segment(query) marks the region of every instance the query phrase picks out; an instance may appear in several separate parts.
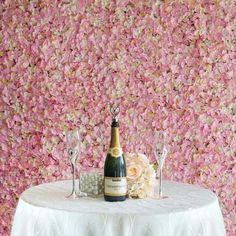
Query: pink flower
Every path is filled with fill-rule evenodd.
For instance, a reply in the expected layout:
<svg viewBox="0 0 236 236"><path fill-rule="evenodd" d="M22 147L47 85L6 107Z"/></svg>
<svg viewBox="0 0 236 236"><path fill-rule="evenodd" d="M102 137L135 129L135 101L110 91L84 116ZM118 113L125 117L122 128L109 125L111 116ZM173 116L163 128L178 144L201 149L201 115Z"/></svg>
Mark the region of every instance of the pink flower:
<svg viewBox="0 0 236 236"><path fill-rule="evenodd" d="M66 149L65 133L69 129L80 128L82 141L81 164L87 168L91 166L102 168L109 144L111 119L108 103L116 101L121 105L120 122L121 145L125 152L144 153L154 162L154 152L152 144L154 129L167 131L171 150L167 156L164 171L165 178L198 184L213 190L219 198L229 236L235 233L234 214L235 169L233 164L235 157L235 67L235 1L163 1L161 5L156 1L121 0L117 1L83 1L59 1L55 3L46 1L25 3L25 1L1 1L0 85L0 179L3 186L0 200L1 208L0 235L9 235L14 208L21 193L33 184L59 180L71 177L69 162ZM140 179L141 163L136 167L135 162L129 166L129 175ZM145 197L145 186L150 186L143 180L139 181L145 185L133 185L133 190L141 197Z"/></svg>

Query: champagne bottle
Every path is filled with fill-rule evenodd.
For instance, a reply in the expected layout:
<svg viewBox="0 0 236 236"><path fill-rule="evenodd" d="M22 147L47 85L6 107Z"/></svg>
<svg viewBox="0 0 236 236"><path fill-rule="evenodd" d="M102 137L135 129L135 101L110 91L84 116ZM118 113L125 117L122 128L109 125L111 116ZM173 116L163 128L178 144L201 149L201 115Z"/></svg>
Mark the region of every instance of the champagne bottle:
<svg viewBox="0 0 236 236"><path fill-rule="evenodd" d="M106 157L104 169L104 176L105 182L104 197L106 201L112 201L110 202L120 201L124 201L126 198L127 190L126 167L125 161L121 146L120 147L119 132L119 122L117 117L113 117L111 128L111 138L110 145L108 153Z"/></svg>

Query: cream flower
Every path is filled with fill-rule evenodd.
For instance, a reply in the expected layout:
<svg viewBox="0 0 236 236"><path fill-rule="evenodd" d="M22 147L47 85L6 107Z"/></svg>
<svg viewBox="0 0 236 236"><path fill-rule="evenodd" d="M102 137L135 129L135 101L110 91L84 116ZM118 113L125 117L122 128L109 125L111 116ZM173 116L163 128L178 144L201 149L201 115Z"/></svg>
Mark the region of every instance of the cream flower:
<svg viewBox="0 0 236 236"><path fill-rule="evenodd" d="M142 169L141 166L136 166L135 163L133 163L127 167L127 171L128 175L127 178L131 181L135 181L139 178L142 173Z"/></svg>
<svg viewBox="0 0 236 236"><path fill-rule="evenodd" d="M143 198L150 197L154 195L154 188L156 184L155 173L155 172L153 168L150 164L148 158L144 154L136 153L129 153L125 155L127 167L128 192L129 197L134 198Z"/></svg>

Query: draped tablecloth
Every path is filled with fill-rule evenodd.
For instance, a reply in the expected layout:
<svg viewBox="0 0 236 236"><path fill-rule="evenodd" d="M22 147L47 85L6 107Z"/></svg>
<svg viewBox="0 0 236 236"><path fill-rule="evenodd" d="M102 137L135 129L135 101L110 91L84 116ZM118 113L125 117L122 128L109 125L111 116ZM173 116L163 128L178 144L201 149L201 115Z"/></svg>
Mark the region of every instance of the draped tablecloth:
<svg viewBox="0 0 236 236"><path fill-rule="evenodd" d="M219 206L217 198L214 193L206 189L193 185L166 181L163 186L164 194L169 197L161 200L149 199L128 199L123 202L117 202L113 203L104 201L103 197L95 198L68 199L64 197L69 194L71 190L71 181L67 180L39 185L26 190L20 197L15 213L11 235L14 236L222 236L226 235L222 215Z"/></svg>

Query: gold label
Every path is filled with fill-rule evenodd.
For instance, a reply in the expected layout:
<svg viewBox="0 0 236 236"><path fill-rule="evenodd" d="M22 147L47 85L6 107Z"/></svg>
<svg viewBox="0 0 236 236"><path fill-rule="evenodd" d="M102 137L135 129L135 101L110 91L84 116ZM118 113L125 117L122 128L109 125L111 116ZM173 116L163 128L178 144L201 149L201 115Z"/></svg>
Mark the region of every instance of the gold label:
<svg viewBox="0 0 236 236"><path fill-rule="evenodd" d="M125 196L127 193L127 181L126 177L105 177L105 181L104 185L105 189L105 195L110 196Z"/></svg>
<svg viewBox="0 0 236 236"><path fill-rule="evenodd" d="M117 147L114 147L110 148L108 153L112 156L116 158L117 158L123 154L122 149L123 148Z"/></svg>

